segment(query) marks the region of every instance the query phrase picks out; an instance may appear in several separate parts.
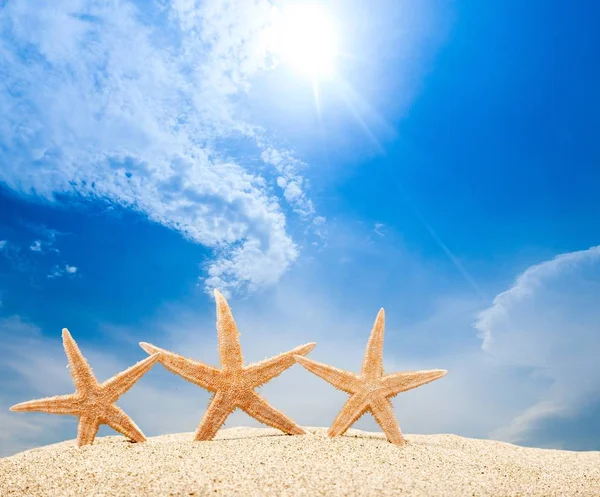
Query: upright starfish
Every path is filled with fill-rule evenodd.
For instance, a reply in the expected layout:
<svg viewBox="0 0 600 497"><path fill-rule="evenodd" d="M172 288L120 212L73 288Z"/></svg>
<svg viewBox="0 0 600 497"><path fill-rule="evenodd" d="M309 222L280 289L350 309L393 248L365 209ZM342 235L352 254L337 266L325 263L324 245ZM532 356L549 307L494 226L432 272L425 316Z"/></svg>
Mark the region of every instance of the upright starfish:
<svg viewBox="0 0 600 497"><path fill-rule="evenodd" d="M302 364L306 369L319 376L337 388L352 395L334 421L328 432L329 437L341 435L369 409L391 443L402 445L406 444L394 415L391 399L399 393L409 390L443 377L448 372L444 370L433 370L412 372L400 372L383 376L384 309L382 307L377 316L367 346L360 375L332 367L301 356L295 356L296 360Z"/></svg>
<svg viewBox="0 0 600 497"><path fill-rule="evenodd" d="M126 413L114 404L118 398L130 389L138 379L146 373L158 359L158 353L150 356L101 384L96 379L91 368L84 357L66 327L62 332L63 345L68 359L70 371L77 392L73 394L52 397L24 402L11 407L10 411L27 412L44 412L56 414L71 414L79 417L77 443L79 447L92 444L101 424L106 424L136 442L144 442L146 438L138 427Z"/></svg>
<svg viewBox="0 0 600 497"><path fill-rule="evenodd" d="M254 390L279 375L295 363L294 356L308 354L316 344L309 343L260 362L244 366L238 330L227 302L219 290L214 290L217 313L217 327L220 358L222 370L164 350L148 343L139 344L148 353L160 353L159 361L168 370L201 387L214 393L208 408L195 433L195 441L211 440L229 415L238 407L260 422L276 428L288 434L300 435L306 433L303 429L259 396Z"/></svg>

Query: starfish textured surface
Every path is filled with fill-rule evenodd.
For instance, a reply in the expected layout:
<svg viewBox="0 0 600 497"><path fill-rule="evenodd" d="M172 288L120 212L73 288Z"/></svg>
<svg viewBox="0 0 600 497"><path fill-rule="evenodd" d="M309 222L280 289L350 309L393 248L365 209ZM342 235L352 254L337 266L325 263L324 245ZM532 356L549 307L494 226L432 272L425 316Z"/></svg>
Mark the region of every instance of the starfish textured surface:
<svg viewBox="0 0 600 497"><path fill-rule="evenodd" d="M367 346L360 376L301 356L295 356L296 360L311 372L322 378L337 388L352 395L334 421L328 432L329 437L333 437L344 434L365 412L370 411L384 432L389 442L399 445L404 445L405 441L394 415L391 399L399 393L409 390L443 377L448 372L444 370L433 370L401 372L387 375L383 375L383 346L385 317L383 307L377 315Z"/></svg>
<svg viewBox="0 0 600 497"><path fill-rule="evenodd" d="M195 433L195 440L199 441L212 439L228 417L236 408L240 408L256 420L289 434L299 435L307 432L282 413L274 408L253 390L278 376L295 363L294 356L308 354L316 344L309 343L260 362L244 366L238 330L227 301L218 290L214 290L217 314L217 327L221 370L161 349L144 341L139 345L148 353L160 353L159 361L168 370L201 387L214 393L208 408Z"/></svg>
<svg viewBox="0 0 600 497"><path fill-rule="evenodd" d="M63 345L69 362L69 367L77 393L52 397L20 403L11 407L10 411L27 412L44 412L56 414L71 414L79 417L77 443L79 447L92 444L101 424L106 424L135 442L142 442L147 440L140 429L126 413L114 404L118 398L130 389L152 366L159 358L157 353L148 357L131 367L100 384L96 379L91 368L66 327L62 332Z"/></svg>

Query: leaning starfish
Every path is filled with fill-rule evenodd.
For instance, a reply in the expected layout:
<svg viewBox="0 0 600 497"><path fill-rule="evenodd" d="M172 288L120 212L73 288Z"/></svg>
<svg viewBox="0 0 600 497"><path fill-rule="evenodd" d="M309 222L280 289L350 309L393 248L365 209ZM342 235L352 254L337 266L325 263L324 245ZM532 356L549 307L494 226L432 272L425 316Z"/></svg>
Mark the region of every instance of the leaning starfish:
<svg viewBox="0 0 600 497"><path fill-rule="evenodd" d="M11 407L10 411L27 412L44 412L56 414L71 414L79 417L77 443L79 447L92 444L101 424L106 424L135 442L144 442L146 438L138 427L127 414L114 404L118 398L130 389L138 379L146 373L158 359L158 353L150 356L101 384L96 379L91 368L84 357L66 327L62 332L63 345L68 359L70 371L77 392L73 394L52 397L24 402Z"/></svg>
<svg viewBox="0 0 600 497"><path fill-rule="evenodd" d="M367 410L371 412L391 443L402 445L406 444L394 415L392 403L389 399L401 392L409 390L443 377L448 372L444 370L432 370L412 372L400 372L383 376L384 311L382 307L377 316L367 346L363 363L361 374L357 375L351 372L335 368L298 355L294 358L308 370L325 380L337 388L352 395L334 421L328 432L329 437L333 437L344 434Z"/></svg>
<svg viewBox="0 0 600 497"><path fill-rule="evenodd" d="M316 344L309 343L260 362L244 366L238 330L227 302L221 293L214 289L217 312L217 327L220 357L222 370L164 350L143 341L139 345L148 353L160 353L159 361L166 369L201 387L214 393L208 408L195 433L195 441L211 440L228 417L236 408L240 408L257 420L289 434L299 435L307 432L282 413L274 408L253 390L276 377L295 363L294 356L308 354Z"/></svg>

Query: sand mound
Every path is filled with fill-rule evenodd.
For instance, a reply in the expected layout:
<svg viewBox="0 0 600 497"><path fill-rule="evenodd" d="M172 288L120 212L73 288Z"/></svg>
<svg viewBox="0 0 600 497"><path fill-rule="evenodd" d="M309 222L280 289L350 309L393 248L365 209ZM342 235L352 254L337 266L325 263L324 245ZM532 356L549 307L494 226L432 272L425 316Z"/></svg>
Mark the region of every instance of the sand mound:
<svg viewBox="0 0 600 497"><path fill-rule="evenodd" d="M160 436L139 444L131 443L119 436L98 437L93 445L79 449L70 441L31 450L0 460L0 496L71 496L92 495L115 496L146 495L177 496L232 495L304 495L308 496L367 495L449 495L555 496L575 495L600 496L600 452L575 452L524 448L500 442L470 439L452 435L408 435L408 446L399 448L387 442L382 433L370 433L350 429L346 436L330 439L323 428L308 428L311 434L304 436L286 436L275 429L245 428L222 429L213 441L192 443L192 433Z"/></svg>

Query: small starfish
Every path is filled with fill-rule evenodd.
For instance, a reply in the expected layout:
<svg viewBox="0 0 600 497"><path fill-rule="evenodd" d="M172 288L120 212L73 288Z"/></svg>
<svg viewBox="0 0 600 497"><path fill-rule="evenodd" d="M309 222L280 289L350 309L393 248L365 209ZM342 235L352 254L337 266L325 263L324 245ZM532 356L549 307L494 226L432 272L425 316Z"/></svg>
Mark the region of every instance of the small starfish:
<svg viewBox="0 0 600 497"><path fill-rule="evenodd" d="M114 404L118 398L130 389L138 379L142 377L159 358L159 354L155 354L145 359L101 384L96 379L91 368L84 357L66 327L62 332L63 345L69 362L69 367L77 393L67 395L57 396L25 402L12 406L9 410L20 412L44 412L56 414L71 414L79 417L77 443L79 447L92 444L101 424L106 424L135 442L144 442L146 438L138 427L124 411Z"/></svg>
<svg viewBox="0 0 600 497"><path fill-rule="evenodd" d="M384 308L379 311L368 342L360 376L301 356L295 356L296 360L311 372L324 379L337 388L352 395L334 421L328 432L329 437L342 435L368 410L370 411L390 442L399 445L406 444L394 415L391 399L399 393L409 390L443 377L448 372L444 370L432 370L412 372L400 372L383 376Z"/></svg>
<svg viewBox="0 0 600 497"><path fill-rule="evenodd" d="M139 345L148 353L160 352L160 363L168 370L201 387L214 393L208 408L195 433L195 441L211 440L230 414L238 407L260 422L278 429L288 434L300 435L306 433L303 429L259 396L254 390L279 375L295 363L294 356L308 354L316 344L309 343L260 362L244 366L238 330L227 302L221 293L215 289L214 293L216 302L219 349L222 370L164 350L143 341Z"/></svg>

